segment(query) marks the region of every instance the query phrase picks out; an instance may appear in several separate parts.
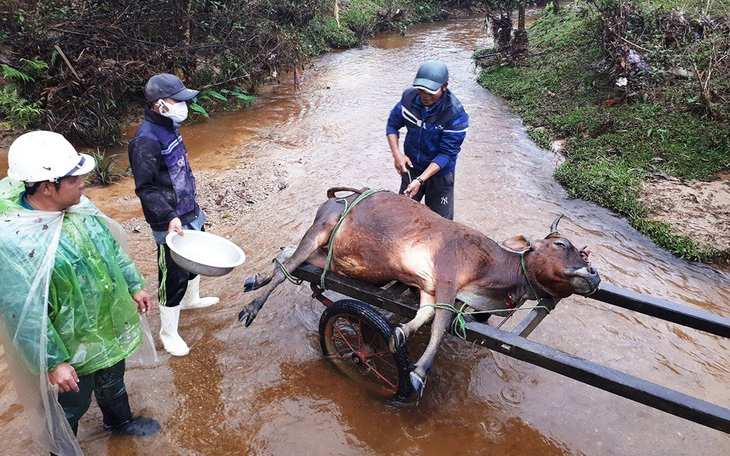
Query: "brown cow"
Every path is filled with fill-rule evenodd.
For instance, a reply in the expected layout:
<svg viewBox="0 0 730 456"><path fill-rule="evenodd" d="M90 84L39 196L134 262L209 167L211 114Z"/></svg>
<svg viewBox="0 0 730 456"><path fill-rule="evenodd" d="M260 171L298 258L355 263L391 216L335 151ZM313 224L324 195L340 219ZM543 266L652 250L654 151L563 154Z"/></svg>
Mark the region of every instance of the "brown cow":
<svg viewBox="0 0 730 456"><path fill-rule="evenodd" d="M422 395L426 377L451 318L450 311L431 306L437 303L453 305L458 293L466 293L480 297L468 304L479 311L505 308L506 302L518 306L527 300L551 297L556 301L572 294L588 295L596 290L600 282L599 276L587 261L588 253L584 248L579 250L556 231L561 216L554 222L550 233L545 239L530 243L521 235L504 242L502 247L478 231L441 217L426 206L404 196L381 190L358 202L344 219L333 241L332 272L378 286L395 280L420 289L420 307L414 319L396 330L390 342L392 352L424 324L433 319L430 342L410 375L413 386ZM362 191L346 188L334 188L327 191L328 200L319 207L313 224L307 231L291 257L282 263L289 272L306 262L321 268L325 267L330 236L345 207L341 199L334 197L336 191L353 191L345 198L350 206ZM239 319L249 326L270 294L286 277L276 266L271 276L253 276L246 281L246 291L263 287L263 293L240 312ZM525 269L520 263L524 257Z"/></svg>

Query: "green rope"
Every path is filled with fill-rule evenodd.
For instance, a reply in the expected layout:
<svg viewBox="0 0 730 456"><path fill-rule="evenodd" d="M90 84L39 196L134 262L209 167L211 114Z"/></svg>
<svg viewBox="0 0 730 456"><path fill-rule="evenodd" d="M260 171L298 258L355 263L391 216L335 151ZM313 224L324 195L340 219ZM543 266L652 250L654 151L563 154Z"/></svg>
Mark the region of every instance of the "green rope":
<svg viewBox="0 0 730 456"><path fill-rule="evenodd" d="M527 253L527 250L521 253L521 266L525 276L525 278L530 289L534 296L534 299L538 301L538 304L542 302L544 298L540 297L535 289L532 284L529 278L526 266L525 254Z"/></svg>
<svg viewBox="0 0 730 456"><path fill-rule="evenodd" d="M279 260L278 258L275 258L274 261L280 268L285 276L289 281L290 282L295 285L300 285L303 283L303 279L297 278L290 274L288 270L285 267Z"/></svg>
<svg viewBox="0 0 730 456"><path fill-rule="evenodd" d="M333 254L333 241L338 230L344 219L354 206L364 199L377 192L384 191L388 191L383 189L368 189L357 197L350 205L345 198L339 199L336 201L344 203L345 207L337 223L331 233L328 246L328 253L327 258L320 281L320 288L326 291L325 281L325 277L330 268L330 265Z"/></svg>
<svg viewBox="0 0 730 456"><path fill-rule="evenodd" d="M519 310L533 310L540 309L544 310L549 314L552 310L548 307L543 305L539 305L545 298L539 296L536 290L530 281L527 271L525 256L527 250L521 254L521 265L528 285L533 295L538 302L538 306L487 310L479 311L469 311L465 310L469 303L470 299L463 303L459 309L452 305L443 303L431 304L423 304L426 306L447 310L455 314L451 327L451 332L461 339L466 340L466 321L463 315L490 314L495 314L501 312L513 312Z"/></svg>
<svg viewBox="0 0 730 456"><path fill-rule="evenodd" d="M458 309L452 305L444 303L430 304L424 304L423 306L433 307L439 309L447 310L455 314L454 320L452 321L451 328L451 332L461 339L466 340L466 321L464 315L489 314L494 314L499 312L523 310L531 310L540 309L544 310L549 314L550 310L547 306L520 307L516 308L496 309L479 311L477 310L471 311L465 310L468 306L468 302L466 302L462 304L460 309Z"/></svg>

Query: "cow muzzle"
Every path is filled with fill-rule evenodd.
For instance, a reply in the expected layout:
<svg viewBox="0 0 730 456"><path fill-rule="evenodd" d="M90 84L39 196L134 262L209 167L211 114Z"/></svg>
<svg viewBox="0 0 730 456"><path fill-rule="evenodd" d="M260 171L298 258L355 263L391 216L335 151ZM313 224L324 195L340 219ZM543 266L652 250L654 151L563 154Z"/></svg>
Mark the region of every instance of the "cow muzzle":
<svg viewBox="0 0 730 456"><path fill-rule="evenodd" d="M589 266L588 266L566 273L568 277L574 293L586 296L590 295L597 290L601 280L599 275L595 269Z"/></svg>

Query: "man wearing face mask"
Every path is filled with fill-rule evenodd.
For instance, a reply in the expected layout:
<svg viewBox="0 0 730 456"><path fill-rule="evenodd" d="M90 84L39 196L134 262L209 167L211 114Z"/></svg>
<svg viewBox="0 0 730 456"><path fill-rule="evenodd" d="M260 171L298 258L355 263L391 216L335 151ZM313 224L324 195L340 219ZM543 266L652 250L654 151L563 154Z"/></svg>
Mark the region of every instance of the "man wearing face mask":
<svg viewBox="0 0 730 456"><path fill-rule="evenodd" d="M200 298L199 293L199 276L189 273L177 265L172 259L164 238L170 232L175 231L182 235L182 229L204 231L205 214L197 204L195 180L188 159L187 151L178 129L188 114L187 101L193 99L200 92L186 88L179 78L171 74L157 74L149 79L144 89L145 96L149 104L145 109L145 119L130 142L128 152L136 187L135 191L141 202L146 221L150 225L157 244L158 260L158 292L161 324L160 335L165 350L174 356L186 356L190 349L178 333L178 324L181 309L208 307L218 302L216 297Z"/></svg>
<svg viewBox="0 0 730 456"><path fill-rule="evenodd" d="M454 173L457 157L468 128L468 115L457 98L448 88L449 73L445 64L439 61L429 61L421 64L411 87L403 92L400 100L391 111L387 122L386 131L387 139L396 170L401 176L401 185L399 193L419 201L425 197L425 204L435 212L450 220L454 219ZM404 153L399 151L399 130L405 125L407 132L403 147Z"/></svg>

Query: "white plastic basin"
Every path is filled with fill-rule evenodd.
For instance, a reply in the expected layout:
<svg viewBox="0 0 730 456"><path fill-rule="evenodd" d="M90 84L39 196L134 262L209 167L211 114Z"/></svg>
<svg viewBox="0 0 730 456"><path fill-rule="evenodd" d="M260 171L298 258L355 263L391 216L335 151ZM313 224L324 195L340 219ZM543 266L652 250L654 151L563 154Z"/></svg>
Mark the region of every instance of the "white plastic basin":
<svg viewBox="0 0 730 456"><path fill-rule="evenodd" d="M245 254L236 244L222 237L210 233L193 230L183 230L183 237L173 231L166 236L166 244L170 247L172 259L182 268L193 273L206 276L221 276L227 274L245 261Z"/></svg>

